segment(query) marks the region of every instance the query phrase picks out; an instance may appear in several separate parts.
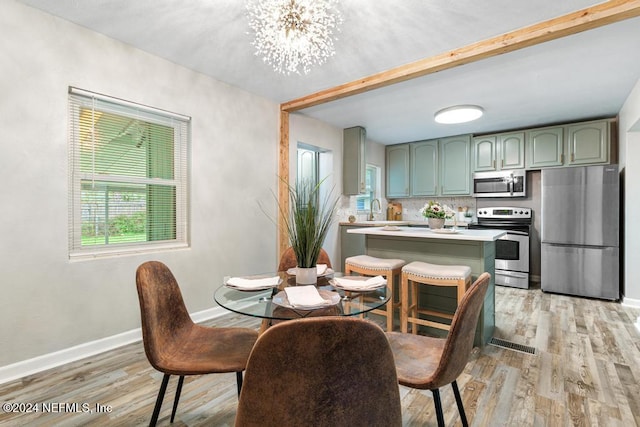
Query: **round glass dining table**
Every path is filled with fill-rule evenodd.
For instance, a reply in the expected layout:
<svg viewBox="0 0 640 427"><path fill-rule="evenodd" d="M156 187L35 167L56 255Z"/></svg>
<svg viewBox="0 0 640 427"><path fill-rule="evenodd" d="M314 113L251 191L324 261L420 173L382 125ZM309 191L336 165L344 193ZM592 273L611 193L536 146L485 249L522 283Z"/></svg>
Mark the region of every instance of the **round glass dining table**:
<svg viewBox="0 0 640 427"><path fill-rule="evenodd" d="M283 272L251 276L247 276L243 278L255 278L280 276L282 282L276 287L264 290L240 290L224 285L218 288L213 295L217 304L230 311L249 316L271 320L288 320L307 317L326 316L352 316L359 315L384 306L389 300L386 286L366 291L348 291L334 287L330 282L335 277L347 277L338 272L319 277L316 286L319 292L325 299L330 298L335 304L313 309L302 309L289 306L284 296L284 288L291 286L296 286L296 277Z"/></svg>

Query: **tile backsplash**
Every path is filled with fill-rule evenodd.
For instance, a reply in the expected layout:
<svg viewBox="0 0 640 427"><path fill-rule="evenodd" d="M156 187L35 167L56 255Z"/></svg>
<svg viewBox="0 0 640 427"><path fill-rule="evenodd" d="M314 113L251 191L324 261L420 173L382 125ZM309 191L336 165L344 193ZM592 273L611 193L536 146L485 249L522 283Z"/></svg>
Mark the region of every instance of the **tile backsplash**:
<svg viewBox="0 0 640 427"><path fill-rule="evenodd" d="M462 208L463 213L466 207L473 215L475 221L476 201L473 197L465 196L467 197L438 197L426 198L380 199L381 205L381 210L374 213L376 220L386 220L386 207L389 202L396 202L402 204L403 220L408 221L419 221L423 219L419 211L423 206L431 200L433 200L450 207L457 213L459 212L458 208ZM338 210L337 214L339 221L347 221L350 215L355 215L358 222L363 221L367 219L369 211L357 211L356 206L356 196L342 196L339 202Z"/></svg>

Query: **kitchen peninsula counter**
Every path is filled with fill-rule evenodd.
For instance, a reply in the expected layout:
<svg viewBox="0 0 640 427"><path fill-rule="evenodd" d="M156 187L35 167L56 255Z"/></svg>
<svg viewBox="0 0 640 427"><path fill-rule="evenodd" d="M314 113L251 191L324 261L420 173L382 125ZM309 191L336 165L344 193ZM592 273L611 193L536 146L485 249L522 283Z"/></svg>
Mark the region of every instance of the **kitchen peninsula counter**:
<svg viewBox="0 0 640 427"><path fill-rule="evenodd" d="M393 237L402 237L426 239L453 240L476 241L488 242L496 240L506 234L505 230L485 229L458 229L454 231L451 229L442 229L444 232L435 231L428 228L398 226L395 230L391 230L386 227L365 227L346 231L352 234L358 234L375 235Z"/></svg>
<svg viewBox="0 0 640 427"><path fill-rule="evenodd" d="M487 344L492 337L495 324L495 241L507 232L501 230L473 230L459 229L454 233L438 233L427 228L409 227L403 226L391 231L383 227L367 227L348 229L348 233L365 235L365 253L373 257L403 259L406 263L417 261L446 265L468 265L472 272L472 281L485 271L491 274L491 279L479 320L474 343L479 346ZM444 312L454 313L457 306L456 290L454 288L420 285L419 303L421 307ZM437 334L445 331L430 328L429 332Z"/></svg>

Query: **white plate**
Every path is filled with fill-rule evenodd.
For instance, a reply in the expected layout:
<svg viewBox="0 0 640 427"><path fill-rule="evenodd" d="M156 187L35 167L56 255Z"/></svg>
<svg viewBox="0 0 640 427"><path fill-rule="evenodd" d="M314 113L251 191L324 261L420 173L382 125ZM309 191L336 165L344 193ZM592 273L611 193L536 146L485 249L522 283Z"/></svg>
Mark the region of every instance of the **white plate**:
<svg viewBox="0 0 640 427"><path fill-rule="evenodd" d="M456 234L459 232L458 230L450 229L451 228L447 229L443 228L441 229L432 229L431 231L435 233L442 234Z"/></svg>
<svg viewBox="0 0 640 427"><path fill-rule="evenodd" d="M401 229L397 226L395 226L387 225L382 228L383 231L398 231Z"/></svg>
<svg viewBox="0 0 640 427"><path fill-rule="evenodd" d="M339 303L341 299L340 295L336 292L325 290L318 290L320 296L325 300L330 301L330 303L320 305L316 306L292 306L289 302L285 291L280 291L272 298L272 302L277 305L287 308L299 310L308 310L329 307L333 306Z"/></svg>
<svg viewBox="0 0 640 427"><path fill-rule="evenodd" d="M346 287L342 286L339 282L334 279L330 279L329 282L334 288L341 289L346 291L355 292L364 292L376 290L382 288L386 286L386 280L385 282L373 287L362 287L364 288ZM345 279L362 281L364 282L372 277L358 276L346 276Z"/></svg>
<svg viewBox="0 0 640 427"><path fill-rule="evenodd" d="M327 268L324 273L317 276L318 277L322 277L334 274L334 272L331 268ZM291 276L295 276L297 273L297 267L294 267L287 270L286 273Z"/></svg>

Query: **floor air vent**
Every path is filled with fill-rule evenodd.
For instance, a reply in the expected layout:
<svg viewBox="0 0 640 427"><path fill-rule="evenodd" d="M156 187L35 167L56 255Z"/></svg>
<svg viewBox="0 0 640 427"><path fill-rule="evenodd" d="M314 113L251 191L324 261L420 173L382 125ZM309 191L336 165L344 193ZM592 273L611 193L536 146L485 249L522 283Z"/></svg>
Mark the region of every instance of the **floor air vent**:
<svg viewBox="0 0 640 427"><path fill-rule="evenodd" d="M499 347L521 352L531 354L535 354L535 348L533 347L515 343L498 338L492 337L489 344Z"/></svg>

